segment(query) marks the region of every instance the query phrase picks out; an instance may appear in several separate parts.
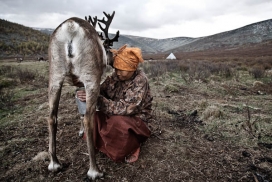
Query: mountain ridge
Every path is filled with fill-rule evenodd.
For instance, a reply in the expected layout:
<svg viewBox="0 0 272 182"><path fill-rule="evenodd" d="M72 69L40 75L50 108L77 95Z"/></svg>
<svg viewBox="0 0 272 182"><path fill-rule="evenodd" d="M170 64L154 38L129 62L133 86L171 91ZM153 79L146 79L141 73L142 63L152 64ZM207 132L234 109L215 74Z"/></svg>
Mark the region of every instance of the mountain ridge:
<svg viewBox="0 0 272 182"><path fill-rule="evenodd" d="M218 56L223 55L227 53L232 54L236 51L235 54L241 50L249 55L247 49L253 51L259 51L258 56L272 55L268 50L271 49L272 41L272 19L266 20L254 23L235 29L207 36L194 38L190 37L177 37L161 39L151 38L132 35L123 35L121 29L120 32L119 42L114 43L113 49L117 49L123 45L127 44L132 47L137 47L141 48L144 56L149 58L156 57L155 54L159 58L164 58L172 52L179 57L185 57L183 56L192 54L199 55L208 55L211 53ZM31 38L26 38L22 36L17 36L14 40L15 31L12 35L7 33L3 35L1 31L0 40L1 45L15 43L8 49L12 50L12 46L17 45L21 45L20 41L24 41ZM50 28L33 28L32 26L33 31L42 32L44 37L43 41L43 49L34 51L30 54L47 54L46 49L48 45L48 40L45 35L50 35L55 30ZM17 48L15 52L21 52L23 51ZM32 45L38 47L38 42ZM110 34L109 37L115 36L115 34ZM4 27L0 27L2 31ZM24 25L20 27L23 29ZM31 51L28 50L29 55ZM28 27L26 27L29 32Z"/></svg>
<svg viewBox="0 0 272 182"><path fill-rule="evenodd" d="M199 51L217 47L217 48L224 47L234 47L240 44L241 45L251 43L260 43L264 41L272 39L272 19L266 20L254 23L235 29L207 36L193 38L191 37L177 37L160 39L144 37L139 36L131 35L120 34L119 42L115 43L113 47L116 49L120 47L125 44L127 44L130 46L140 47L144 53L164 53L184 51L188 52ZM114 36L114 34L110 34L110 38ZM202 46L198 46L202 44ZM247 38L248 40L244 39Z"/></svg>
<svg viewBox="0 0 272 182"><path fill-rule="evenodd" d="M272 19L271 19L263 21L244 26L240 28L208 36L198 40L193 43L189 45L184 45L176 49L171 50L169 51L177 52L182 50L187 52L198 51L215 48L230 48L244 45L252 43L253 44L260 43L268 40L272 40ZM203 45L201 46L197 46L193 44Z"/></svg>

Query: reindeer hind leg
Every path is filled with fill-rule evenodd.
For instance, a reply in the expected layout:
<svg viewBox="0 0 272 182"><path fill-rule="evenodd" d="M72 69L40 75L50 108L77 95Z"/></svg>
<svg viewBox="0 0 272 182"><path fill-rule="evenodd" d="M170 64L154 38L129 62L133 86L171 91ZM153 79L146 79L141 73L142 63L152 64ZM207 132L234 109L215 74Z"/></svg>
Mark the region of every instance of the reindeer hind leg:
<svg viewBox="0 0 272 182"><path fill-rule="evenodd" d="M100 79L96 80L92 80L92 84L86 85L86 112L84 118L84 124L86 135L87 146L88 150L90 163L90 167L87 173L88 178L94 180L94 179L103 177L104 174L99 170L96 164L95 154L93 137L94 123L94 116L96 109L97 98L99 93L99 87Z"/></svg>
<svg viewBox="0 0 272 182"><path fill-rule="evenodd" d="M48 167L48 170L53 171L59 171L62 167L57 158L56 153L56 140L57 126L58 122L57 119L58 109L61 92L61 90L64 78L52 78L50 79L49 88L49 109L50 111L48 120L49 136L49 147L50 163ZM54 79L54 83L50 83L53 82ZM52 75L51 75L52 77L54 76Z"/></svg>
<svg viewBox="0 0 272 182"><path fill-rule="evenodd" d="M81 122L80 120L81 124L79 133L79 137L83 137L84 135L84 125L83 118L84 120L84 115L81 115L80 118Z"/></svg>

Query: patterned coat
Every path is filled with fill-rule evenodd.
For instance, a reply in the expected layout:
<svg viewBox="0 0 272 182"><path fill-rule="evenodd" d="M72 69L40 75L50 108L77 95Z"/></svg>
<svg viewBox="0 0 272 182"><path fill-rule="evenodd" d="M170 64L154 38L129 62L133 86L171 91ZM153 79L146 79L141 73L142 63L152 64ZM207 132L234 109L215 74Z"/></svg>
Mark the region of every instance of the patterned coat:
<svg viewBox="0 0 272 182"><path fill-rule="evenodd" d="M108 115L116 115L131 116L135 116L140 118L147 123L149 119L151 119L152 106L152 102L153 98L150 92L150 89L147 78L143 71L139 70L136 70L133 76L128 80L124 81L120 81L115 73L115 72L110 76L106 78L106 80L101 84L100 91L100 95L98 99L98 109Z"/></svg>

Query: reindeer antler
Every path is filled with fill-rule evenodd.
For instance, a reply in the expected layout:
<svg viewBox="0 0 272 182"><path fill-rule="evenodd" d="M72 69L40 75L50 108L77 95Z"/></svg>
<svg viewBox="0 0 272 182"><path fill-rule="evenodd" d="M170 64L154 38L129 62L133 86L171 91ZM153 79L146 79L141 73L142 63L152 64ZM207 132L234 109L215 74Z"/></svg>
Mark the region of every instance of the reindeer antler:
<svg viewBox="0 0 272 182"><path fill-rule="evenodd" d="M98 20L96 15L93 19L89 14L89 18L88 19L85 15L85 20L89 22L94 28L95 30L96 28L97 20ZM97 32L99 36L101 39L101 40L105 40L101 32L100 34Z"/></svg>
<svg viewBox="0 0 272 182"><path fill-rule="evenodd" d="M115 14L115 12L114 10L112 15L103 12L106 17L107 17L107 22L105 19L104 21L104 16L102 20L97 19L97 16L96 16L93 18L89 15L88 19L85 15L85 20L89 22L95 29L96 27L97 21L101 22L101 23L105 24L105 28L102 27L100 23L98 23L99 26L101 30L104 32L105 38L103 36L102 32L99 34L98 32L98 34L101 39L101 40L105 40L104 43L103 42L105 48L111 48L109 47L113 45L113 42L118 42L119 35L119 31L118 30L114 38L110 39L108 34L108 30L113 18Z"/></svg>
<svg viewBox="0 0 272 182"><path fill-rule="evenodd" d="M100 23L98 23L99 26L102 31L103 31L106 38L104 42L104 46L108 48L113 45L113 42L118 42L119 35L119 31L118 30L114 38L112 39L109 38L108 31L110 25L115 14L115 12L114 10L112 15L108 14L107 14L104 12L103 12L106 17L107 17L107 21L104 20L104 16L102 20L97 19L99 20L98 21L104 24L105 24L105 28L102 27ZM102 33L99 35L102 36Z"/></svg>
<svg viewBox="0 0 272 182"><path fill-rule="evenodd" d="M93 19L89 14L89 16L88 20L86 16L85 15L85 20L92 24L93 27L96 28L97 21L97 17L96 15Z"/></svg>

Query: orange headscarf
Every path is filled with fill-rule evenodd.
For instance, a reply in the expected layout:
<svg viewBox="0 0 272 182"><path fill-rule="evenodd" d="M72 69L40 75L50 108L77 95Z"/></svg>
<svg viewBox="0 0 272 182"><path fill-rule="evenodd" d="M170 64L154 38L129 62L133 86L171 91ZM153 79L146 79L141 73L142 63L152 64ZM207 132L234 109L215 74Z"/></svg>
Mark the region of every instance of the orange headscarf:
<svg viewBox="0 0 272 182"><path fill-rule="evenodd" d="M119 50L111 49L110 51L113 53L114 61L113 67L120 70L131 71L135 71L137 68L139 63L144 61L142 57L141 49L140 49L136 47L127 47L127 45L123 45Z"/></svg>

